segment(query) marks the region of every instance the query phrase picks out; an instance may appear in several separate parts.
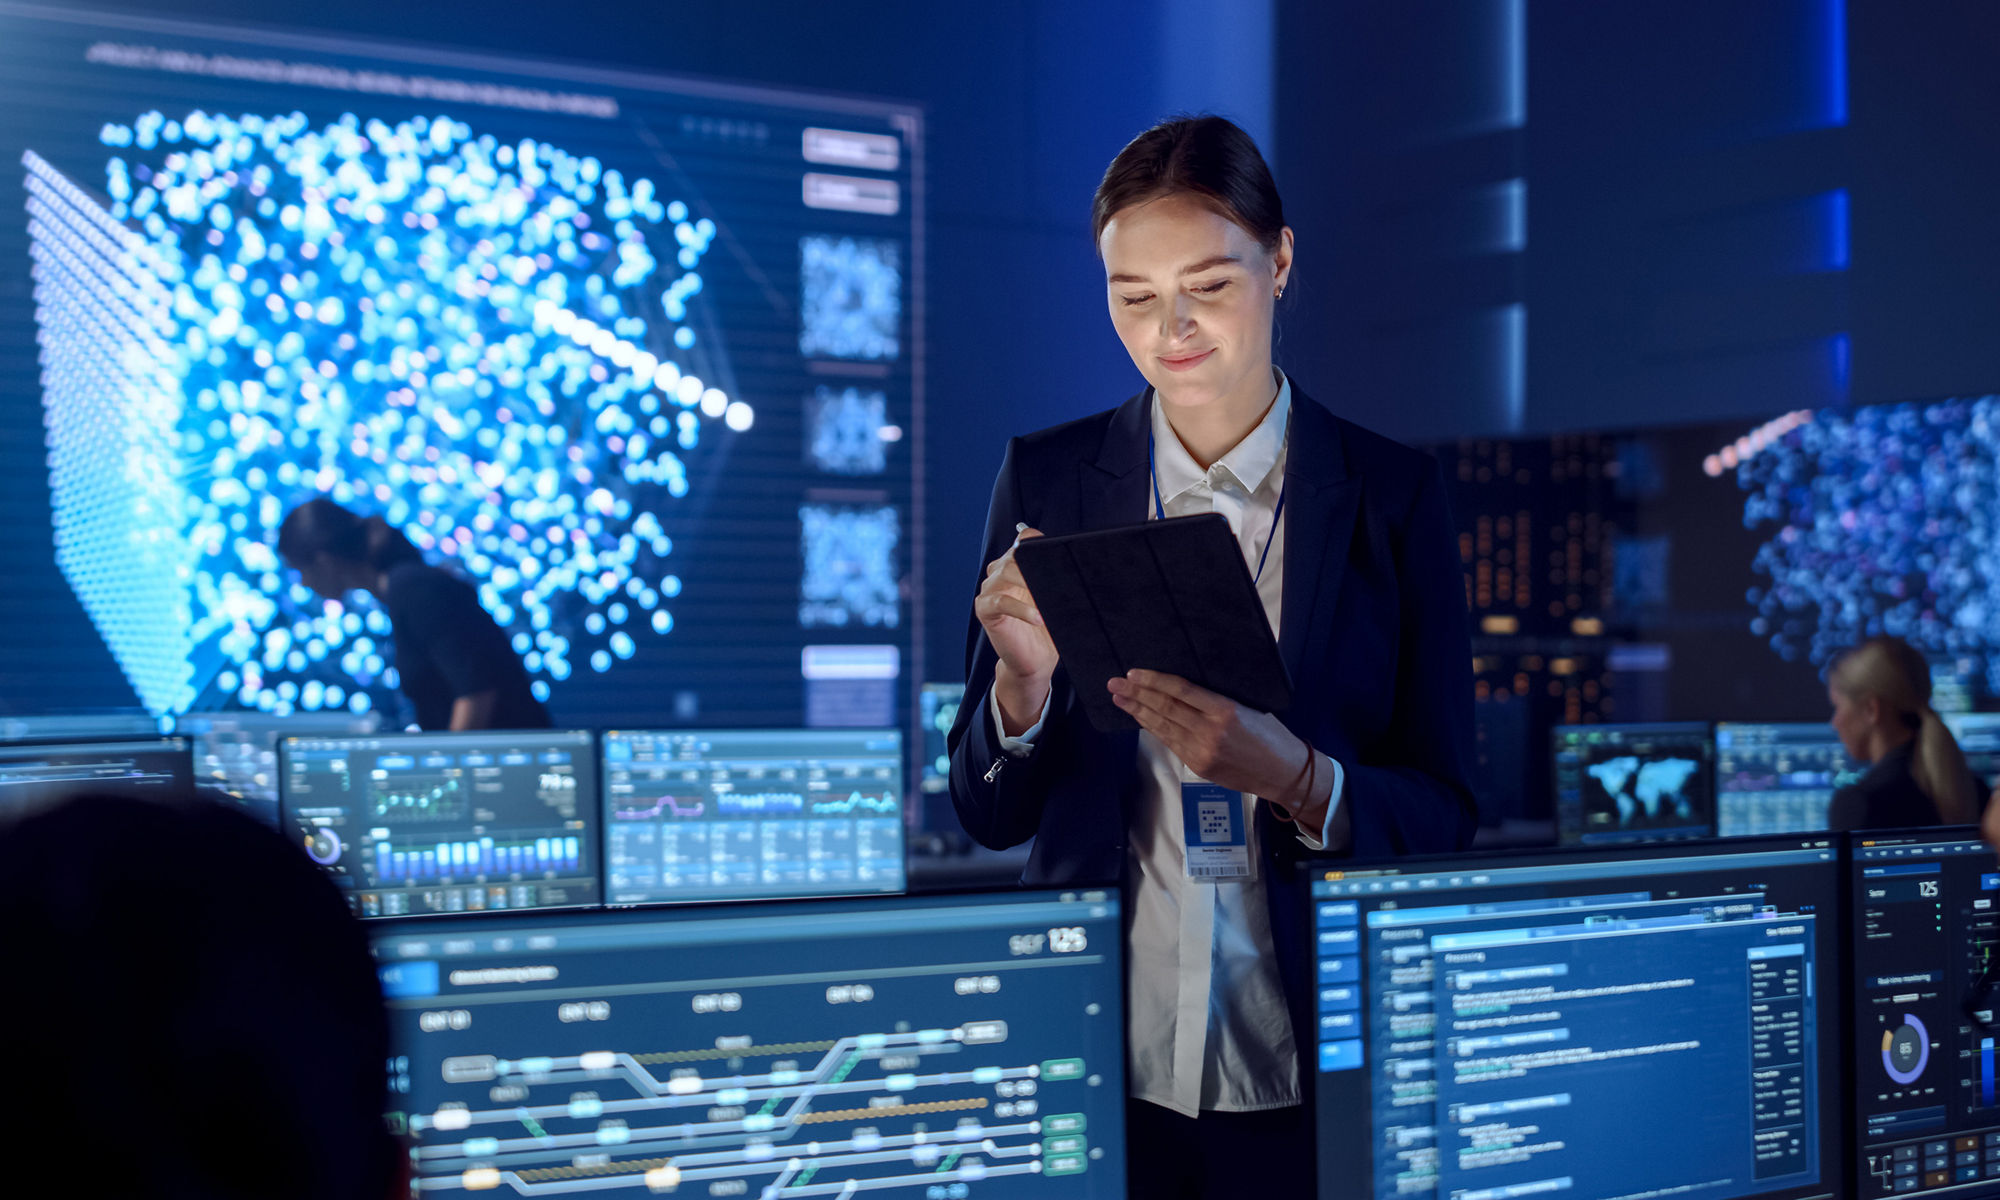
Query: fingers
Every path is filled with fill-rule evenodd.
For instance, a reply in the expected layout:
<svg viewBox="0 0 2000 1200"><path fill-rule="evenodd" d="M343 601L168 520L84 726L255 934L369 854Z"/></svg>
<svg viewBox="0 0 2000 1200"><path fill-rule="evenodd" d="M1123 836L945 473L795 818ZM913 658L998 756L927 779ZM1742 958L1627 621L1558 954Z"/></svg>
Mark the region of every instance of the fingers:
<svg viewBox="0 0 2000 1200"><path fill-rule="evenodd" d="M1215 693L1200 687L1177 675L1140 669L1127 672L1127 680L1138 688L1156 690L1195 709L1206 712L1218 710L1231 704Z"/></svg>
<svg viewBox="0 0 2000 1200"><path fill-rule="evenodd" d="M975 601L975 613L983 623L1001 617L1012 617L1037 627L1045 626L1038 608L1025 595L1011 589L984 591Z"/></svg>
<svg viewBox="0 0 2000 1200"><path fill-rule="evenodd" d="M1106 683L1117 705L1140 722L1142 726L1166 740L1170 736L1177 741L1195 732L1203 713L1161 690L1134 686L1130 681L1114 678Z"/></svg>
<svg viewBox="0 0 2000 1200"><path fill-rule="evenodd" d="M986 574L988 578L1002 571L1013 570L1018 577L1018 569L1014 567L1014 552L1022 540L1046 536L1039 531L1023 524L1017 527L1017 536L1014 543L1007 550L987 565Z"/></svg>

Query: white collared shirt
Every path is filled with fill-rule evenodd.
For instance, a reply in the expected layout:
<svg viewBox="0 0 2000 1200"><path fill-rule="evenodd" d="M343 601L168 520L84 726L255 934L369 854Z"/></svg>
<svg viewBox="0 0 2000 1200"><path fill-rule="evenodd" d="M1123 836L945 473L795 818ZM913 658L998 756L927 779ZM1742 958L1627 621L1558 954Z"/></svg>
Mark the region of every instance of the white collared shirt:
<svg viewBox="0 0 2000 1200"><path fill-rule="evenodd" d="M1201 883L1187 879L1180 783L1195 778L1151 733L1140 733L1138 755L1141 791L1128 834L1128 1078L1130 1095L1194 1117L1201 1110L1241 1112L1277 1108L1301 1102L1296 1046L1271 933L1254 797L1242 797L1256 878L1241 882ZM1280 371L1276 398L1258 426L1205 472L1188 454L1156 402L1150 412L1159 499L1169 517L1215 512L1225 515L1253 574L1264 557L1256 588L1273 630L1279 629L1285 553L1277 506L1284 479L1292 388ZM1018 738L1008 738L989 692L989 710L1004 751L1025 756L1042 727L1040 721ZM1328 840L1344 793L1344 770L1335 761L1332 798L1320 839L1300 838L1316 850ZM1157 516L1149 483L1146 514Z"/></svg>

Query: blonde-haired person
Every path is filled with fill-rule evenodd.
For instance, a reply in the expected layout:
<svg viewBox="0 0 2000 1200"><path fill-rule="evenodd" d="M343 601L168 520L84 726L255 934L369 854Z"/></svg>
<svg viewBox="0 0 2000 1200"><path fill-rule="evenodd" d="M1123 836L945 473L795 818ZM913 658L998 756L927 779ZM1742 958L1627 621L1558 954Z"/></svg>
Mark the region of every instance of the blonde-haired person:
<svg viewBox="0 0 2000 1200"><path fill-rule="evenodd" d="M1851 758L1872 766L1861 779L1836 791L1830 805L1828 823L1833 830L1972 824L1979 820L1978 785L1950 731L1930 706L1931 688L1929 665L1916 649L1898 637L1880 636L1868 639L1842 656L1829 674L1829 696L1834 710L1830 722Z"/></svg>

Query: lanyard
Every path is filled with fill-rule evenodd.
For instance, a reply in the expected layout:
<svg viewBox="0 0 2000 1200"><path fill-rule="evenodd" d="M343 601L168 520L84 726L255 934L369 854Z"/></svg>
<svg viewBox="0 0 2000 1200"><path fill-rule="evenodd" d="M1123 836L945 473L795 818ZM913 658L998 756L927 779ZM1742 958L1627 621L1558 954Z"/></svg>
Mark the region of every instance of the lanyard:
<svg viewBox="0 0 2000 1200"><path fill-rule="evenodd" d="M1278 536L1278 523L1284 508L1288 482L1281 481L1280 492L1274 509L1270 531L1253 576L1253 588L1260 581L1272 544ZM1165 520L1164 507L1157 476L1155 453L1155 443L1149 409L1148 432L1148 451L1149 473L1152 485L1156 519ZM1289 442L1289 413L1285 442Z"/></svg>

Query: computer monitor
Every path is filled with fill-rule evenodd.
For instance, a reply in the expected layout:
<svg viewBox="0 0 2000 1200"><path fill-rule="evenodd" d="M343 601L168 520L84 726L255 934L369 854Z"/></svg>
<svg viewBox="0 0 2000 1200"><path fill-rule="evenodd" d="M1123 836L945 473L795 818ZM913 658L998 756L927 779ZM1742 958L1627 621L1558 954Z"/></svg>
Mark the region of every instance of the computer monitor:
<svg viewBox="0 0 2000 1200"><path fill-rule="evenodd" d="M957 716L965 689L963 683L926 683L921 687L919 703L922 761L921 792L928 794L945 794L949 787L949 752L947 746L947 735Z"/></svg>
<svg viewBox="0 0 2000 1200"><path fill-rule="evenodd" d="M157 736L163 731L160 720L144 712L117 713L45 714L40 715L0 717L0 741L76 741L98 739L142 739Z"/></svg>
<svg viewBox="0 0 2000 1200"><path fill-rule="evenodd" d="M1566 844L1607 844L1713 836L1715 823L1713 796L1713 740L1707 723L1659 723L1653 724L1560 726L1553 729L1553 769L1559 842Z"/></svg>
<svg viewBox="0 0 2000 1200"><path fill-rule="evenodd" d="M1857 1196L1867 1198L1925 1194L1992 1195L2000 1190L2000 1091L1996 1090L1996 1035L1976 1022L1966 1004L1976 980L1992 968L2000 934L2000 875L1993 852L1970 827L1854 835L1851 852L1852 920L1851 978L1854 1031ZM1982 1021L1994 1020L1991 1010L1979 1010Z"/></svg>
<svg viewBox="0 0 2000 1200"><path fill-rule="evenodd" d="M281 827L296 831L313 859L326 867L363 917L589 905L600 902L598 784L593 737L587 730L287 737L279 743Z"/></svg>
<svg viewBox="0 0 2000 1200"><path fill-rule="evenodd" d="M391 1067L392 1125L410 1137L418 1190L495 1190L505 1196L891 1196L1114 1200L1125 1196L1122 926L1115 892L1010 892L773 902L561 916L550 914L382 925L375 939L395 1045Z"/></svg>
<svg viewBox="0 0 2000 1200"><path fill-rule="evenodd" d="M377 731L379 719L375 713L320 712L279 715L252 711L186 713L175 720L175 733L192 736L197 782L231 796L262 818L275 823L278 788L277 742L282 736L321 737L367 734Z"/></svg>
<svg viewBox="0 0 2000 1200"><path fill-rule="evenodd" d="M602 736L609 900L612 904L896 892L904 887L903 750L900 734L892 730L825 730L701 731L611 731Z"/></svg>
<svg viewBox="0 0 2000 1200"><path fill-rule="evenodd" d="M1797 1200L1844 1195L1839 841L1826 834L1701 845L1666 844L1419 860L1372 868L1307 871L1317 943L1317 1105L1321 1200L1460 1200L1542 1196Z"/></svg>
<svg viewBox="0 0 2000 1200"><path fill-rule="evenodd" d="M1716 730L1718 834L1730 836L1825 830L1833 791L1860 777L1862 768L1846 754L1838 736L1826 723L1718 724Z"/></svg>
<svg viewBox="0 0 2000 1200"><path fill-rule="evenodd" d="M153 737L147 739L0 743L0 817L72 795L89 793L168 798L185 796L192 788L193 772L190 742L184 737Z"/></svg>
<svg viewBox="0 0 2000 1200"><path fill-rule="evenodd" d="M1947 713L1942 718L1963 752L1970 768L1982 783L1982 791L2000 785L2000 713Z"/></svg>

